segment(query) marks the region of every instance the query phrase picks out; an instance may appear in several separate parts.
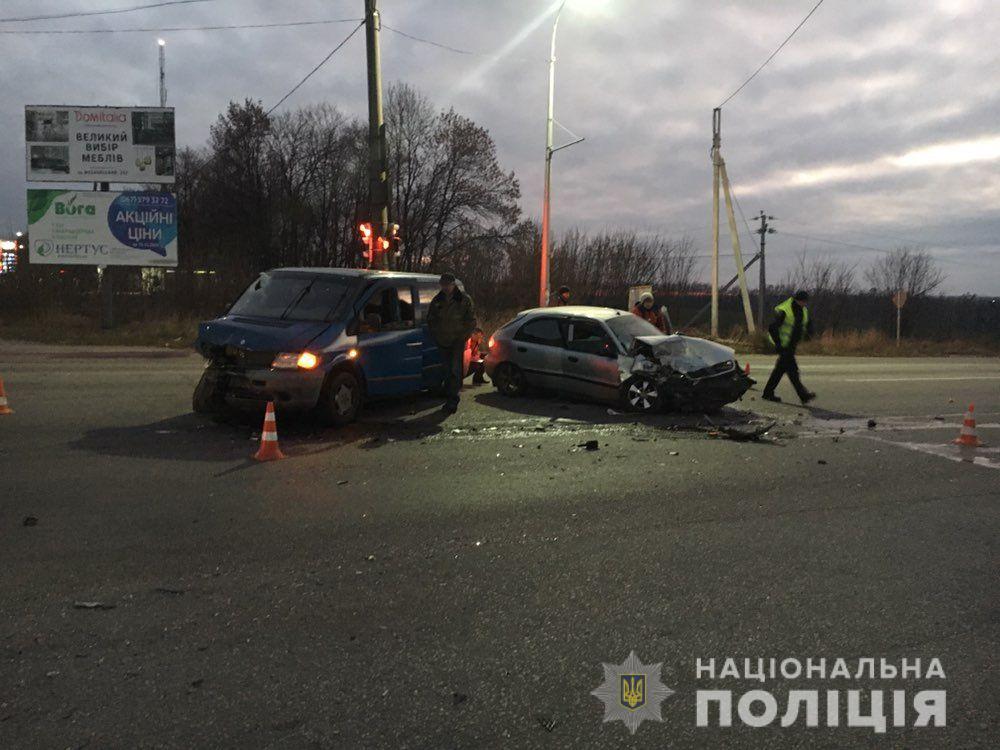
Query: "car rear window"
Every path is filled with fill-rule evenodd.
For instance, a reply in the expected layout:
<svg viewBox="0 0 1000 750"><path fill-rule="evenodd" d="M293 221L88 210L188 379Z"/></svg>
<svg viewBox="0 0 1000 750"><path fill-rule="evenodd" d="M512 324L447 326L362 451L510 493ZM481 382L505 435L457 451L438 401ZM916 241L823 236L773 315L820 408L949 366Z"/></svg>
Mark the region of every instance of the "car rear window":
<svg viewBox="0 0 1000 750"><path fill-rule="evenodd" d="M277 319L312 321L325 321L343 299L351 283L350 279L333 276L315 276L274 274L264 273L243 293L230 310L230 314Z"/></svg>

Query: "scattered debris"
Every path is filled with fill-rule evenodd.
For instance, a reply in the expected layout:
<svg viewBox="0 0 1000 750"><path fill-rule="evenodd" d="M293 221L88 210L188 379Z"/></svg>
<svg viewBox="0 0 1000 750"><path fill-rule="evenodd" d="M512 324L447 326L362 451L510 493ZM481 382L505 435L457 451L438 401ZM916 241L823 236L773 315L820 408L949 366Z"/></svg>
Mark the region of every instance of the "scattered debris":
<svg viewBox="0 0 1000 750"><path fill-rule="evenodd" d="M680 452L676 451L669 451L668 455L673 456L678 456Z"/></svg>
<svg viewBox="0 0 1000 750"><path fill-rule="evenodd" d="M869 419L867 422L867 427L870 431L875 429L877 425L877 421L874 419Z"/></svg>
<svg viewBox="0 0 1000 750"><path fill-rule="evenodd" d="M600 448L598 440L589 440L584 443L579 444L575 447L579 448L583 448L589 451L596 451Z"/></svg>
<svg viewBox="0 0 1000 750"><path fill-rule="evenodd" d="M468 699L468 696L465 694L457 692L452 692L452 702L453 706L458 706L463 703Z"/></svg>
<svg viewBox="0 0 1000 750"><path fill-rule="evenodd" d="M25 527L32 527L37 526L38 522L37 517L31 516L26 516L23 520L22 525Z"/></svg>
<svg viewBox="0 0 1000 750"><path fill-rule="evenodd" d="M113 609L117 606L114 604L110 604L94 601L76 601L73 605L74 609L95 610L108 610Z"/></svg>
<svg viewBox="0 0 1000 750"><path fill-rule="evenodd" d="M201 686L204 682L204 678L198 678L190 682L191 687L195 687L196 688Z"/></svg>
<svg viewBox="0 0 1000 750"><path fill-rule="evenodd" d="M540 726L546 731L551 733L557 725L557 721L555 717L547 717L539 714L536 718Z"/></svg>
<svg viewBox="0 0 1000 750"><path fill-rule="evenodd" d="M154 590L155 592L164 594L173 595L183 595L186 591L183 589L172 588L166 587L156 587Z"/></svg>
<svg viewBox="0 0 1000 750"><path fill-rule="evenodd" d="M763 425L737 425L731 426L723 425L718 429L730 439L737 441L757 441L776 425L776 420Z"/></svg>
<svg viewBox="0 0 1000 750"><path fill-rule="evenodd" d="M349 483L349 480L340 480L336 483L339 485L345 485Z"/></svg>
<svg viewBox="0 0 1000 750"><path fill-rule="evenodd" d="M616 416L621 415L621 412L615 410L611 408L607 408L607 414L612 416Z"/></svg>
<svg viewBox="0 0 1000 750"><path fill-rule="evenodd" d="M820 465L827 465L827 461L822 459L821 459L816 462Z"/></svg>
<svg viewBox="0 0 1000 750"><path fill-rule="evenodd" d="M370 562L375 561L377 557L373 554L371 554L367 556L366 560Z"/></svg>

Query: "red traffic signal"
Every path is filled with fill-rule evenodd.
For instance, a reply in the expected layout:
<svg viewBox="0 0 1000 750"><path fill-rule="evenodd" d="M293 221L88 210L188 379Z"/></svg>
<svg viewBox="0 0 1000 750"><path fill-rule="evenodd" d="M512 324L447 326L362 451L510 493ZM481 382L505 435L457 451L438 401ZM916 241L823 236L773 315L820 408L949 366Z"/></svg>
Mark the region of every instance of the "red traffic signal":
<svg viewBox="0 0 1000 750"><path fill-rule="evenodd" d="M364 222L359 225L360 238L364 247L362 251L363 258L370 264L373 258L373 232L371 222Z"/></svg>

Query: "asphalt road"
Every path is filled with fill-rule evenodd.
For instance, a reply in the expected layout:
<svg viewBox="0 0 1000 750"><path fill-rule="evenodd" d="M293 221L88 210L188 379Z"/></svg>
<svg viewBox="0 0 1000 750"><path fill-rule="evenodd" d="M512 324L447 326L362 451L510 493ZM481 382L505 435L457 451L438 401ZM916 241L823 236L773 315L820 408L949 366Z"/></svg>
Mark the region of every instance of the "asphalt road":
<svg viewBox="0 0 1000 750"><path fill-rule="evenodd" d="M259 420L219 424L190 414L190 395L201 365L189 355L61 349L0 342L0 368L15 415L0 417L0 748L488 748L886 747L989 748L1000 746L1000 595L1000 365L995 359L802 359L805 381L821 395L814 409L761 403L755 392L713 421L719 424L778 421L761 443L734 443L698 416L666 415L641 421L597 406L550 398L500 399L489 386L465 390L459 414L443 420L433 399L373 406L358 425L338 432L278 414L284 462L253 463ZM793 726L702 728L695 726L695 691L713 689L774 691L783 713L789 689L947 689L947 726L887 730ZM828 658L940 659L946 679L799 681L698 680L695 658ZM632 737L619 721L602 724L603 706L591 693L603 680L602 662L620 664L633 649L644 663L662 662L662 681L675 692L663 702L663 723L645 722ZM986 449L963 453L949 444L973 400ZM751 374L763 379L769 360L753 357ZM577 447L597 439L597 452Z"/></svg>

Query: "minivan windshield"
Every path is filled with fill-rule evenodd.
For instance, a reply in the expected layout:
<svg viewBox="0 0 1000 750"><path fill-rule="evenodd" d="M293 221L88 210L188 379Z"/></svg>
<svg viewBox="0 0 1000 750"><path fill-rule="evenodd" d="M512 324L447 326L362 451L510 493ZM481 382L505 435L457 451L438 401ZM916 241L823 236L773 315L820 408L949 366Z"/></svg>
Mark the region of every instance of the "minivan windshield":
<svg viewBox="0 0 1000 750"><path fill-rule="evenodd" d="M612 318L606 319L605 322L622 344L626 352L630 351L635 337L662 335L661 331L648 321L631 313L625 313Z"/></svg>
<svg viewBox="0 0 1000 750"><path fill-rule="evenodd" d="M325 321L343 299L351 284L351 279L326 274L313 276L297 274L262 273L258 279L243 293L230 309L229 314L267 318L306 321Z"/></svg>

